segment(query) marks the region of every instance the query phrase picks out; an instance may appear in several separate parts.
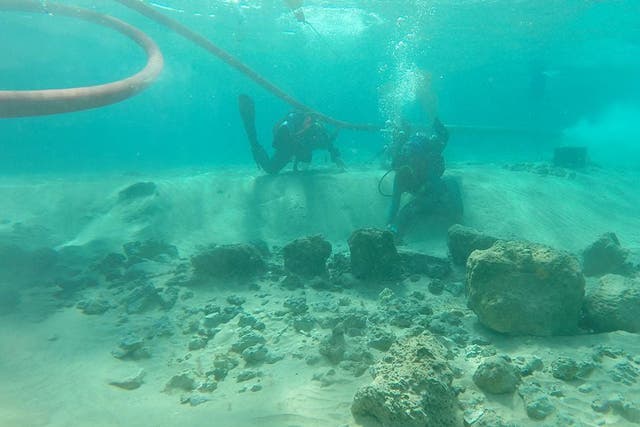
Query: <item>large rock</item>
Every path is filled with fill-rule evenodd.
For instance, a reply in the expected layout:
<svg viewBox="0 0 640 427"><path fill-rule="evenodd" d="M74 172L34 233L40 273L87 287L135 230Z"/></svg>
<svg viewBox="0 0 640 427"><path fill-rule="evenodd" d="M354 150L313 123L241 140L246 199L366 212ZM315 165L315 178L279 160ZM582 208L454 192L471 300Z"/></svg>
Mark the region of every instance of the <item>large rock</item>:
<svg viewBox="0 0 640 427"><path fill-rule="evenodd" d="M517 335L523 334L542 336L572 334L577 331L584 294L585 283L578 260L567 254L542 245L513 241L499 241L487 250L476 250L470 256L467 263L467 285L468 305L477 315L481 323L498 332Z"/></svg>
<svg viewBox="0 0 640 427"><path fill-rule="evenodd" d="M459 224L455 224L448 229L448 246L452 261L457 265L465 265L470 254L475 250L481 250L490 248L498 239L480 232L472 228L466 227Z"/></svg>
<svg viewBox="0 0 640 427"><path fill-rule="evenodd" d="M623 330L636 333L640 331L640 279L632 279L617 275L609 274L600 278L598 286L587 293L585 300L585 319L587 326L598 332L606 332L618 330Z"/></svg>
<svg viewBox="0 0 640 427"><path fill-rule="evenodd" d="M348 241L350 250L351 268L353 275L361 279L391 280L399 277L400 269L400 259L394 241L394 237L391 232L377 229L370 228L357 230L353 232Z"/></svg>
<svg viewBox="0 0 640 427"><path fill-rule="evenodd" d="M289 271L296 274L307 277L320 276L326 275L327 272L326 265L327 260L331 253L333 246L321 236L312 236L295 240L284 246L282 250L285 268Z"/></svg>
<svg viewBox="0 0 640 427"><path fill-rule="evenodd" d="M629 252L628 250L622 248L615 233L610 232L602 235L593 243L583 251L583 270L585 275L590 276L599 276L610 273L626 274L632 267L626 262Z"/></svg>
<svg viewBox="0 0 640 427"><path fill-rule="evenodd" d="M232 244L226 245L214 246L203 252L192 257L191 261L194 268L195 274L199 277L209 277L225 279L228 278L246 278L251 277L263 271L266 266L264 261L259 251L255 246L247 244Z"/></svg>
<svg viewBox="0 0 640 427"><path fill-rule="evenodd" d="M364 422L373 419L384 427L457 427L463 425L454 390L451 386L453 375L446 359L447 351L433 336L422 334L393 345L385 357L373 367L372 372L374 379L372 384L361 387L356 393L351 408L352 413L358 422Z"/></svg>

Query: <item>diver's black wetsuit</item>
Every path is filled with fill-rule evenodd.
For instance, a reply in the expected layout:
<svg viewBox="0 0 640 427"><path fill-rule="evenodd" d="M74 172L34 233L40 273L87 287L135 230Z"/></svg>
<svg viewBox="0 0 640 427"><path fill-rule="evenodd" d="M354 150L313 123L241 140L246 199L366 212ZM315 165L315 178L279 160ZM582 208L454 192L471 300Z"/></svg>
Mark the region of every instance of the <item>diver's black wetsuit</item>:
<svg viewBox="0 0 640 427"><path fill-rule="evenodd" d="M391 205L388 212L387 226L396 232L398 228L398 214L402 194L408 192L417 197L406 205L402 210L428 210L429 206L433 204L443 190L444 186L441 179L445 169L444 159L442 153L447 144L449 136L448 132L444 125L436 118L433 124L433 132L430 136L422 132L418 132L411 136L408 140L400 141L400 146L395 148L392 166L395 172Z"/></svg>
<svg viewBox="0 0 640 427"><path fill-rule="evenodd" d="M297 170L298 162L311 163L313 150L324 149L330 153L331 160L337 164L341 164L339 151L333 144L333 139L329 135L325 127L319 122L306 113L294 112L289 114L274 128L273 143L274 152L273 157L269 158L264 148L260 145L252 146L252 152L258 165L269 174L277 173L292 160L294 161L294 169Z"/></svg>

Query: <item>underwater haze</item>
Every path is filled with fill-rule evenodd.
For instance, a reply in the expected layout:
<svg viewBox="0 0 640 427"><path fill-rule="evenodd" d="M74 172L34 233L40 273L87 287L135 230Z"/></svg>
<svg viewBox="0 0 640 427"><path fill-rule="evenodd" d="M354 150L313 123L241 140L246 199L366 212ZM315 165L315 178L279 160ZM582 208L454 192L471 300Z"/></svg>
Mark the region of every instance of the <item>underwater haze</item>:
<svg viewBox="0 0 640 427"><path fill-rule="evenodd" d="M384 123L391 114L412 109L411 83L417 69L431 73L439 101L439 112L446 125L532 130L541 135L492 133L477 131L464 132L450 147L449 158L461 160L547 158L563 133L595 148L596 160L637 166L640 52L637 18L640 7L637 1L375 1L305 2L304 13L309 26L297 21L283 1L189 1L167 0L149 3L207 37L298 99L328 115L347 121ZM134 170L251 163L236 107L236 95L246 92L256 98L259 139L270 143L270 127L291 109L234 69L175 34L114 2L69 2L112 14L144 30L158 42L167 62L158 82L138 97L105 108L66 115L0 121L1 148L0 171L8 173L59 171ZM57 16L4 12L0 14L0 88L7 90L69 87L101 83L125 77L142 66L145 57L137 46L116 32L89 23ZM344 131L339 142L350 162L365 162L385 144L379 134Z"/></svg>
<svg viewBox="0 0 640 427"><path fill-rule="evenodd" d="M139 426L300 427L630 427L640 423L640 0L0 0L0 427ZM138 28L127 33L152 52L151 68L146 68L145 49L111 27L114 18ZM78 97L111 81L117 92L94 92L89 100ZM65 16L68 8L90 20ZM144 68L143 81L128 78Z"/></svg>

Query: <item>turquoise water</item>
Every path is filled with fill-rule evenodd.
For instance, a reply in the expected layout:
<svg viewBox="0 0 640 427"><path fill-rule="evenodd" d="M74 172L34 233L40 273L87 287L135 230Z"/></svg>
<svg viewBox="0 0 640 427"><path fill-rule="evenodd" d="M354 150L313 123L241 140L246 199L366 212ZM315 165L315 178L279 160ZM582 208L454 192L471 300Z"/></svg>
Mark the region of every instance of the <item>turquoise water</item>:
<svg viewBox="0 0 640 427"><path fill-rule="evenodd" d="M189 26L240 59L293 96L327 114L343 120L381 123L398 112L418 121L423 119L412 105L411 79L417 68L431 73L441 115L445 124L543 131L553 135L537 135L472 131L459 133L448 148L448 160L546 159L558 141L552 133L568 133L572 140L593 146L597 161L638 165L638 126L640 115L640 38L638 1L346 1L306 1L306 19L318 31L297 21L282 2L161 0L155 8ZM161 77L153 86L135 98L101 109L56 116L0 120L0 170L4 173L103 170L140 170L252 163L235 105L238 93L248 93L256 99L259 139L269 145L271 126L288 111L289 107L236 71L189 42L115 2L75 1L68 4L87 6L126 20L149 34L159 45L167 62ZM99 83L123 77L141 67L145 58L137 46L116 32L83 22L56 16L0 12L0 89L15 89L63 87ZM337 142L350 164L368 161L386 142L380 133L343 131Z"/></svg>

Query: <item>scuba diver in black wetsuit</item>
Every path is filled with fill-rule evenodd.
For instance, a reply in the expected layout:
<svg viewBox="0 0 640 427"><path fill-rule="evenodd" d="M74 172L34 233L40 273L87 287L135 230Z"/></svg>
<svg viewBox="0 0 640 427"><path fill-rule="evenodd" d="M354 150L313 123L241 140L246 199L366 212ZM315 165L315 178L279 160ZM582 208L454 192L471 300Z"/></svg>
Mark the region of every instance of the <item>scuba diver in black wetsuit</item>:
<svg viewBox="0 0 640 427"><path fill-rule="evenodd" d="M442 178L445 168L444 159L442 153L447 144L449 136L447 129L437 117L433 121L431 134L419 131L412 134L408 128L400 129L394 131L392 149L392 168L395 172L393 184L392 198L387 219L387 228L397 235L410 217L423 213L429 213L437 209L442 203L443 198L446 198L447 188ZM413 199L400 209L401 196L405 193L413 194Z"/></svg>
<svg viewBox="0 0 640 427"><path fill-rule="evenodd" d="M274 153L271 158L258 141L255 126L255 108L253 100L246 95L239 95L239 108L244 127L249 140L253 157L259 167L269 174L276 174L286 166L290 161L294 161L294 170L298 171L298 163L311 163L313 150L324 149L330 153L331 159L341 170L345 167L337 148L333 145L333 141L337 135L337 132L331 135L327 131L324 125L314 118L312 114L301 112L291 112L273 128L273 143Z"/></svg>

